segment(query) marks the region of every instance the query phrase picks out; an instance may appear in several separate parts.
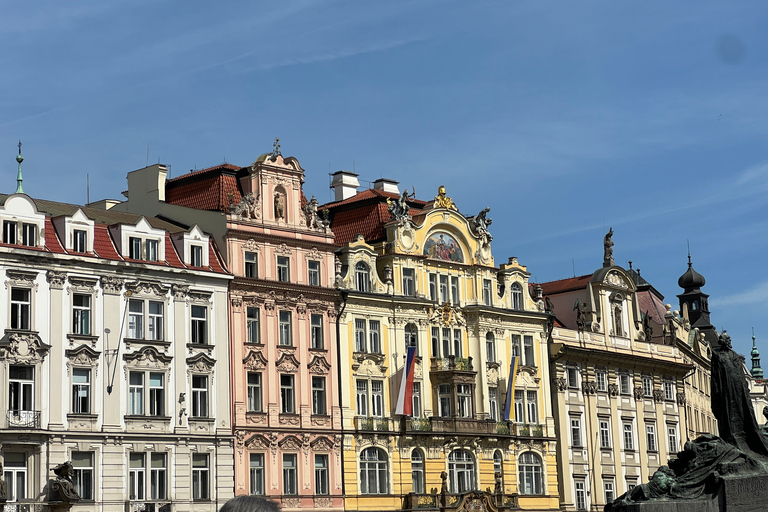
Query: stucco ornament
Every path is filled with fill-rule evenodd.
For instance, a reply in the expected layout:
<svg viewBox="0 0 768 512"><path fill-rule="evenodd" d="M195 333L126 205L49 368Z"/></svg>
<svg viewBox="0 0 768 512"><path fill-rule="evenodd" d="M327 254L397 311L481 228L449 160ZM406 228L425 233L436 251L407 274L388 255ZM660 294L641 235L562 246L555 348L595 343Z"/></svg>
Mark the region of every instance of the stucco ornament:
<svg viewBox="0 0 768 512"><path fill-rule="evenodd" d="M35 364L43 361L51 346L44 343L36 333L28 332L11 332L8 336L8 344L4 347L0 346L0 357L6 358L11 363L18 363Z"/></svg>
<svg viewBox="0 0 768 512"><path fill-rule="evenodd" d="M391 216L391 219L400 222L409 222L409 217L408 212L410 208L406 201L415 199L415 187L412 194L408 193L407 189L403 190L399 198L394 201L388 198L387 200L388 210Z"/></svg>
<svg viewBox="0 0 768 512"><path fill-rule="evenodd" d="M492 219L487 217L491 207L486 207L475 216L469 218L469 220L472 231L483 240L483 243L487 243L492 242L493 238L488 229L492 222Z"/></svg>
<svg viewBox="0 0 768 512"><path fill-rule="evenodd" d="M261 200L260 195L254 196L254 194L249 192L242 197L241 201L237 204L230 205L230 213L238 216L242 219L260 219L260 210Z"/></svg>
<svg viewBox="0 0 768 512"><path fill-rule="evenodd" d="M318 214L318 202L316 198L312 196L311 200L305 205L303 210L306 218L306 223L307 227L317 229L323 229L324 227L319 219Z"/></svg>
<svg viewBox="0 0 768 512"><path fill-rule="evenodd" d="M444 208L459 211L451 198L446 195L446 189L442 184L438 189L438 195L434 197L434 202L433 206L436 208Z"/></svg>
<svg viewBox="0 0 768 512"><path fill-rule="evenodd" d="M608 233L604 236L604 260L603 267L609 267L614 266L613 250L614 242L612 241L613 231L611 226Z"/></svg>

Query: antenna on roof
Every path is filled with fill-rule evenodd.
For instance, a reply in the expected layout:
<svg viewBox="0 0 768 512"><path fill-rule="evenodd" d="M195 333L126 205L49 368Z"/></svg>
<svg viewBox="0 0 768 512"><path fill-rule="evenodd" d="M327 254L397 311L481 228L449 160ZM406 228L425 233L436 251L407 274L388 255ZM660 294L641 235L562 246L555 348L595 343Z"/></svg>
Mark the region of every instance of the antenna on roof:
<svg viewBox="0 0 768 512"><path fill-rule="evenodd" d="M353 156L353 172L356 172L355 167L355 159Z"/></svg>
<svg viewBox="0 0 768 512"><path fill-rule="evenodd" d="M147 148L146 165L147 168L148 166L148 161L149 157L150 145L148 141Z"/></svg>
<svg viewBox="0 0 768 512"><path fill-rule="evenodd" d="M576 259L572 258L572 265L573 275L574 279L576 277L575 266L575 260Z"/></svg>
<svg viewBox="0 0 768 512"><path fill-rule="evenodd" d="M90 204L90 197L89 178L89 173L87 173L87 199L86 204Z"/></svg>

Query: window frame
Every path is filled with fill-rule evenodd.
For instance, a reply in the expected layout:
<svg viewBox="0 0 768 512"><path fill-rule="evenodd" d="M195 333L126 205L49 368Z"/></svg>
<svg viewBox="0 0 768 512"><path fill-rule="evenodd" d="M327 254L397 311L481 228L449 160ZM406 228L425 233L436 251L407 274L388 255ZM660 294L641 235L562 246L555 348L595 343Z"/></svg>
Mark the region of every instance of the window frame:
<svg viewBox="0 0 768 512"><path fill-rule="evenodd" d="M10 329L17 330L32 330L33 319L32 312L32 289L24 287L12 286L10 292ZM14 298L14 292L20 292L26 295L22 298Z"/></svg>
<svg viewBox="0 0 768 512"><path fill-rule="evenodd" d="M276 261L276 275L277 281L282 282L290 282L290 258L287 256L277 256Z"/></svg>
<svg viewBox="0 0 768 512"><path fill-rule="evenodd" d="M3 243L9 245L17 245L18 237L18 222L11 220L3 220Z"/></svg>
<svg viewBox="0 0 768 512"><path fill-rule="evenodd" d="M571 447L584 448L582 437L581 415L570 415L570 423Z"/></svg>
<svg viewBox="0 0 768 512"><path fill-rule="evenodd" d="M646 435L647 451L652 452L659 452L658 440L656 432L656 427L655 423L646 423Z"/></svg>
<svg viewBox="0 0 768 512"><path fill-rule="evenodd" d="M71 414L91 414L92 408L92 388L91 375L92 373L90 368L77 367L72 369L72 401ZM78 374L86 376L86 382L80 382L75 379Z"/></svg>
<svg viewBox="0 0 768 512"><path fill-rule="evenodd" d="M634 438L634 430L632 422L624 422L622 427L623 437L623 449L626 451L634 451L635 447Z"/></svg>
<svg viewBox="0 0 768 512"><path fill-rule="evenodd" d="M203 246L196 244L190 244L190 266L199 268L204 266Z"/></svg>
<svg viewBox="0 0 768 512"><path fill-rule="evenodd" d="M355 287L356 291L366 293L370 293L371 286L370 267L365 263L360 261L355 264Z"/></svg>
<svg viewBox="0 0 768 512"><path fill-rule="evenodd" d="M298 457L296 453L283 453L281 466L282 470L283 495L293 496L298 494L299 487L298 482Z"/></svg>
<svg viewBox="0 0 768 512"><path fill-rule="evenodd" d="M424 455L421 449L416 448L411 451L412 493L419 494L425 494L426 490L424 466Z"/></svg>
<svg viewBox="0 0 768 512"><path fill-rule="evenodd" d="M295 385L295 375L282 373L280 376L280 414L296 414Z"/></svg>
<svg viewBox="0 0 768 512"><path fill-rule="evenodd" d="M606 419L599 419L599 431L600 449L610 449L612 445L611 440L610 421Z"/></svg>
<svg viewBox="0 0 768 512"><path fill-rule="evenodd" d="M478 485L477 480L477 463L472 453L468 450L459 448L449 452L448 459L449 489L452 494L459 494L469 492L477 489Z"/></svg>
<svg viewBox="0 0 768 512"><path fill-rule="evenodd" d="M489 331L486 334L486 358L487 362L492 363L496 363L496 346L495 337L493 333Z"/></svg>
<svg viewBox="0 0 768 512"><path fill-rule="evenodd" d="M73 468L72 483L76 492L82 501L89 502L94 500L95 492L95 452L91 451L71 451L70 458ZM87 454L89 460L87 465L81 465L78 456L82 454Z"/></svg>
<svg viewBox="0 0 768 512"><path fill-rule="evenodd" d="M515 282L510 285L511 309L521 311L519 310L523 310L523 290L520 284Z"/></svg>
<svg viewBox="0 0 768 512"><path fill-rule="evenodd" d="M205 374L193 374L191 377L191 399L190 418L210 418L210 404L209 375ZM202 385L195 386L195 379L199 379L197 383Z"/></svg>
<svg viewBox="0 0 768 512"><path fill-rule="evenodd" d="M412 297L416 295L415 278L415 269L406 267L402 268L402 295Z"/></svg>
<svg viewBox="0 0 768 512"><path fill-rule="evenodd" d="M279 346L288 347L293 346L292 331L292 311L288 310L279 310L278 315L278 323L279 331L278 344Z"/></svg>
<svg viewBox="0 0 768 512"><path fill-rule="evenodd" d="M327 402L326 379L324 376L312 376L311 379L312 407L312 414L317 415L324 416L328 414Z"/></svg>
<svg viewBox="0 0 768 512"><path fill-rule="evenodd" d="M370 353L377 354L382 354L381 333L381 322L378 320L368 320L368 330L369 344L368 346Z"/></svg>
<svg viewBox="0 0 768 512"><path fill-rule="evenodd" d="M159 244L158 240L154 239L144 239L144 259L147 261L159 261Z"/></svg>
<svg viewBox="0 0 768 512"><path fill-rule="evenodd" d="M73 229L73 239L72 248L73 252L80 253L88 253L88 231L84 230L77 229Z"/></svg>
<svg viewBox="0 0 768 512"><path fill-rule="evenodd" d="M360 470L359 474L360 482L360 495L389 494L389 478L388 471L389 467L387 454L379 448L373 447L368 447L361 451L359 458ZM371 456L375 453L376 457Z"/></svg>
<svg viewBox="0 0 768 512"><path fill-rule="evenodd" d="M542 458L536 453L532 451L524 451L518 457L518 470L519 474L518 493L521 495L544 495L544 490L543 469Z"/></svg>
<svg viewBox="0 0 768 512"><path fill-rule="evenodd" d="M308 260L307 264L308 286L321 286L321 265L320 261L314 260ZM313 268L314 265L317 268Z"/></svg>
<svg viewBox="0 0 768 512"><path fill-rule="evenodd" d="M315 454L314 459L315 495L326 495L330 494L329 461L329 456L326 454Z"/></svg>
<svg viewBox="0 0 768 512"><path fill-rule="evenodd" d="M91 335L93 331L92 327L92 309L93 295L85 293L72 293L72 334L87 336ZM77 304L77 298L82 298L87 299L87 305Z"/></svg>
<svg viewBox="0 0 768 512"><path fill-rule="evenodd" d="M247 372L246 386L247 390L246 399L247 412L252 412L259 413L263 412L263 381L261 372Z"/></svg>
<svg viewBox="0 0 768 512"><path fill-rule="evenodd" d="M324 343L324 314L312 313L310 316L310 348L321 350L325 348Z"/></svg>
<svg viewBox="0 0 768 512"><path fill-rule="evenodd" d="M260 313L261 311L259 307L247 306L246 309L246 331L247 343L256 344L260 344L261 337L260 328L261 323L260 320Z"/></svg>
<svg viewBox="0 0 768 512"><path fill-rule="evenodd" d="M244 277L253 279L258 278L258 263L257 252L245 251L244 254L244 265L243 269Z"/></svg>
<svg viewBox="0 0 768 512"><path fill-rule="evenodd" d="M200 345L207 345L208 341L208 312L209 310L207 306L196 304L192 304L190 308L191 338L190 343ZM195 315L197 308L197 313L202 311L204 316Z"/></svg>
<svg viewBox="0 0 768 512"><path fill-rule="evenodd" d="M210 501L210 485L211 481L210 474L210 458L208 453L192 453L192 476L191 480L192 496L193 501ZM195 466L200 463L204 464Z"/></svg>
<svg viewBox="0 0 768 512"><path fill-rule="evenodd" d="M249 482L250 494L255 495L265 495L265 453L249 453ZM254 462L258 462L260 457L260 464L254 464Z"/></svg>
<svg viewBox="0 0 768 512"><path fill-rule="evenodd" d="M36 247L38 244L38 225L34 223L30 223L22 222L21 227L22 232L21 245L28 247Z"/></svg>
<svg viewBox="0 0 768 512"><path fill-rule="evenodd" d="M492 281L489 279L483 279L483 304L486 306L492 306Z"/></svg>

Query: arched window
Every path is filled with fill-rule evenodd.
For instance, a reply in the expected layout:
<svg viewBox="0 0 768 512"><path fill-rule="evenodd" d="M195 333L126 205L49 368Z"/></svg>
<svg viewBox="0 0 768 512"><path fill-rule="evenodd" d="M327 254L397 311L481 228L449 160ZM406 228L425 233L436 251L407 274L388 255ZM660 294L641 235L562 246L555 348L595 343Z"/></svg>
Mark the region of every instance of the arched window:
<svg viewBox="0 0 768 512"><path fill-rule="evenodd" d="M510 288L511 293L512 305L512 309L517 310L523 310L523 295L522 288L519 283L513 283Z"/></svg>
<svg viewBox="0 0 768 512"><path fill-rule="evenodd" d="M476 488L475 481L475 464L474 459L469 451L465 450L455 450L450 453L448 460L450 492L455 494L467 492Z"/></svg>
<svg viewBox="0 0 768 512"><path fill-rule="evenodd" d="M424 456L422 451L418 449L414 449L411 455L412 479L412 492L418 494L425 494L424 466Z"/></svg>
<svg viewBox="0 0 768 512"><path fill-rule="evenodd" d="M494 336L492 332L488 332L486 335L486 352L487 362L491 363L496 362L496 351L495 340Z"/></svg>
<svg viewBox="0 0 768 512"><path fill-rule="evenodd" d="M360 459L360 474L361 494L388 494L389 490L388 485L388 477L387 456L383 451L377 448L367 448L361 452Z"/></svg>
<svg viewBox="0 0 768 512"><path fill-rule="evenodd" d="M355 268L356 290L362 292L370 292L370 283L369 268L366 264L362 262L358 262Z"/></svg>
<svg viewBox="0 0 768 512"><path fill-rule="evenodd" d="M504 476L503 467L503 459L501 451L497 450L493 453L494 471L494 483L496 478L496 475L500 475L502 488L503 491L503 474Z"/></svg>
<svg viewBox="0 0 768 512"><path fill-rule="evenodd" d="M518 493L524 495L539 495L543 494L542 465L541 458L536 453L530 452L525 452L520 454L518 462L519 470L519 486Z"/></svg>
<svg viewBox="0 0 768 512"><path fill-rule="evenodd" d="M405 347L416 347L416 356L419 353L418 348L418 332L417 327L414 323L410 323L405 326L404 330L405 336Z"/></svg>

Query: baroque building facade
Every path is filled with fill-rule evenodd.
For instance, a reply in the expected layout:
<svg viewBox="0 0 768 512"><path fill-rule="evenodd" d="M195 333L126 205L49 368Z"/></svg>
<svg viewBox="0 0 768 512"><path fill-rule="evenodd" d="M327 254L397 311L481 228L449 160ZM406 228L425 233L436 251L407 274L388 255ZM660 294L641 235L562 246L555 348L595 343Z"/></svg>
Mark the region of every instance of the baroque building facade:
<svg viewBox="0 0 768 512"><path fill-rule="evenodd" d="M694 369L693 363L685 358L676 341L659 327L668 324L661 297L642 280L637 272L615 265L612 256L612 231L606 237L606 253L603 267L592 274L541 284L545 297L554 307L556 321L550 339L551 374L553 379L552 399L558 434L558 468L561 509L574 511L599 509L636 485L648 481L653 472L681 449L686 431L686 404L685 381Z"/></svg>
<svg viewBox="0 0 768 512"><path fill-rule="evenodd" d="M338 398L336 323L338 293L334 288L334 257L333 232L317 212L317 200L305 198L302 188L305 172L294 157L283 157L276 142L274 153L261 155L252 165L241 168L227 164L168 179L165 166L152 166L129 174L128 200L118 208L160 216L185 224L196 222L212 233L223 248L224 258L234 276L229 292L229 320L232 420L235 443L235 494L260 494L280 502L282 510L314 509L343 510L341 415Z"/></svg>
<svg viewBox="0 0 768 512"><path fill-rule="evenodd" d="M231 276L224 270L213 240L196 226L185 229L158 219L37 199L18 193L0 196L0 223L3 229L0 247L0 274L6 285L0 299L4 330L0 345L0 409L4 410L0 444L8 502L6 510L37 510L46 499L53 467L71 460L74 488L80 497L72 511L215 511L233 495L233 439L230 421L227 330L227 290Z"/></svg>
<svg viewBox="0 0 768 512"><path fill-rule="evenodd" d="M357 192L357 175L341 171L332 176L336 200L322 207L328 214L339 248L335 280L342 297L338 322L340 398L343 435L345 510L412 510L426 507L442 510L470 510L481 501L486 510L556 510L558 506L554 427L550 400L546 341L550 318L541 302L529 294L529 272L514 258L497 268L494 264L486 209L476 216L463 216L441 186L434 201L420 201L407 192L400 193L396 182L380 178L371 189ZM410 416L395 413L403 378L405 356L411 346L415 351ZM510 400L513 421L504 420L505 400L513 355L520 360Z"/></svg>

